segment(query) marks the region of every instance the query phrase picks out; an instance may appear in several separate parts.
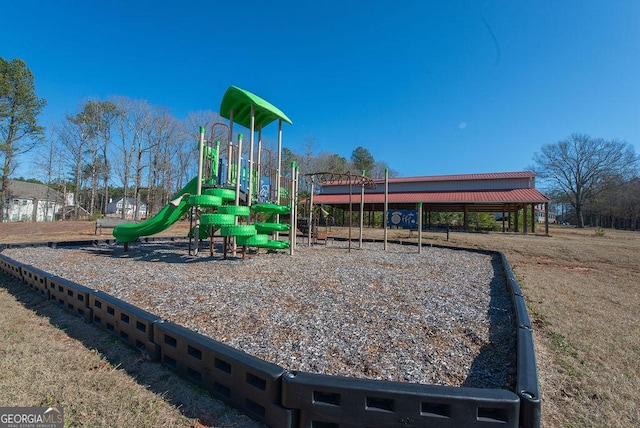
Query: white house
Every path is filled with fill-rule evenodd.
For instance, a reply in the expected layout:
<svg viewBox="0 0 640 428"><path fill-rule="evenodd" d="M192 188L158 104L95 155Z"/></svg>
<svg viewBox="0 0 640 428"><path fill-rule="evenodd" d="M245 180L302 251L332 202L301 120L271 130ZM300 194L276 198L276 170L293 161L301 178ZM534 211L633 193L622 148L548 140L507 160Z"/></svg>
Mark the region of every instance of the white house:
<svg viewBox="0 0 640 428"><path fill-rule="evenodd" d="M545 210L544 205L540 204L539 204L535 206L535 217L537 222L540 223L544 223L545 221ZM556 223L557 221L557 215L554 211L549 211L548 213L549 223Z"/></svg>
<svg viewBox="0 0 640 428"><path fill-rule="evenodd" d="M2 214L2 222L9 222L54 221L60 213L62 208L66 205L73 205L73 194L67 194L65 199L65 195L45 185L41 184L15 180L9 180L9 188L8 193L5 199L4 211Z"/></svg>
<svg viewBox="0 0 640 428"><path fill-rule="evenodd" d="M534 208L535 214L535 218L536 222L541 224L545 222L545 209L544 204L537 204ZM557 214L549 209L548 213L549 223L553 224L557 222ZM495 213L494 217L496 221L502 221L503 217L508 220L509 213Z"/></svg>
<svg viewBox="0 0 640 428"><path fill-rule="evenodd" d="M126 201L122 197L115 200L111 199L110 200L107 206L107 210L106 214L115 214L121 216L124 210L125 217L133 218L136 202L135 198L127 198ZM138 217L142 218L146 217L147 213L147 205L141 201L138 211Z"/></svg>

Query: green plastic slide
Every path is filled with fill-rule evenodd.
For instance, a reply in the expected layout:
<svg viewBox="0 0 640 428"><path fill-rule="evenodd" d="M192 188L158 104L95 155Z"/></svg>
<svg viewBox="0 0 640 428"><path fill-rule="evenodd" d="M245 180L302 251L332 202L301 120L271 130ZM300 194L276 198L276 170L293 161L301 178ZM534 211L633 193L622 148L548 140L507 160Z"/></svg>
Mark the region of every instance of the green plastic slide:
<svg viewBox="0 0 640 428"><path fill-rule="evenodd" d="M184 197L177 206L168 204L155 216L140 223L132 224L124 224L114 227L113 234L117 241L123 243L132 242L142 236L147 236L156 234L166 229L176 222L180 217L189 210L189 198ZM187 194L194 195L197 191L197 177L189 182L186 186L172 197L172 200L182 195Z"/></svg>

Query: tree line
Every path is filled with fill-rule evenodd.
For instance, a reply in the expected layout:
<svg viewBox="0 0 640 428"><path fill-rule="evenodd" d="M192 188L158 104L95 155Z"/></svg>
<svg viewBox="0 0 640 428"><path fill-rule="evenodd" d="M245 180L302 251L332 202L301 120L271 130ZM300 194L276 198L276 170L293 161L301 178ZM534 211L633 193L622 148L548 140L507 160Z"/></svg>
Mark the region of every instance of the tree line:
<svg viewBox="0 0 640 428"><path fill-rule="evenodd" d="M137 100L122 96L83 101L75 112L68 114L46 130L36 121L47 101L36 96L33 75L24 62L18 59L9 61L0 58L0 128L1 132L0 152L3 162L0 204L6 203L10 177L25 153L35 149L38 158L34 177L64 194L71 193L75 202L65 217L76 219L101 215L106 212L110 200L114 197L133 198L135 207L146 204L148 213L156 212L169 201L172 195L197 173L197 155L200 125L207 130L206 138L221 140L221 157L227 157L228 137L225 127L213 127L226 121L216 113L209 111L192 112L183 120L176 119L166 107L151 105L145 100ZM299 152L283 148L283 175L289 173L285 166L295 160L302 174L319 171L365 170L369 174L381 176L387 166L384 162L376 161L365 147L354 149L350 161L335 153L318 151L319 146L313 137L309 136ZM273 142L266 140L264 144L263 163L274 167L277 161ZM248 145L244 145L243 156L248 157ZM138 216L139 210L134 208L134 217Z"/></svg>

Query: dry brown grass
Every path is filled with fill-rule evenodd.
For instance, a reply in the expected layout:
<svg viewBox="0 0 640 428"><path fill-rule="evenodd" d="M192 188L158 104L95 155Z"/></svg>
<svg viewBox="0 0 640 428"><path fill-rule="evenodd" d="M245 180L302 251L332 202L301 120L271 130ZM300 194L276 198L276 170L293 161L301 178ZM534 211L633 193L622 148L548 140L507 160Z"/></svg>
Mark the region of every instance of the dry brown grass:
<svg viewBox="0 0 640 428"><path fill-rule="evenodd" d="M604 236L596 236L595 229L553 228L549 236L505 234L451 233L449 242L443 233L425 233L422 242L497 250L505 253L525 293L530 314L536 328L535 339L542 398L542 417L544 427L621 427L640 426L640 380L640 336L638 332L640 300L640 233L606 230ZM24 235L40 241L67 239L94 239L93 224L67 223L50 233L32 226L19 233L11 232L10 226L0 224L0 242L25 242ZM416 241L416 232L390 231L389 238ZM114 408L106 412L136 413L141 408L129 403L122 408ZM169 235L184 235L187 229L186 224L178 224L165 233ZM25 333L24 323L12 323L12 334L21 338ZM365 228L364 238L382 238L382 230ZM347 237L347 229L333 228L329 235ZM54 329L45 334L51 338L64 333ZM90 352L79 343L75 353ZM7 389L4 377L0 377L0 388ZM355 228L352 237L357 238L359 233ZM143 409L149 408L153 404L142 404ZM40 371L46 365L41 360ZM0 304L5 308L5 298ZM99 355L96 361L103 361ZM22 384L28 384L26 377Z"/></svg>
<svg viewBox="0 0 640 428"><path fill-rule="evenodd" d="M65 409L65 426L124 427L151 427L260 426L244 416L213 399L201 390L182 380L165 368L147 360L143 354L127 347L98 327L88 324L46 301L23 285L0 273L0 391L0 406L37 406L62 405Z"/></svg>

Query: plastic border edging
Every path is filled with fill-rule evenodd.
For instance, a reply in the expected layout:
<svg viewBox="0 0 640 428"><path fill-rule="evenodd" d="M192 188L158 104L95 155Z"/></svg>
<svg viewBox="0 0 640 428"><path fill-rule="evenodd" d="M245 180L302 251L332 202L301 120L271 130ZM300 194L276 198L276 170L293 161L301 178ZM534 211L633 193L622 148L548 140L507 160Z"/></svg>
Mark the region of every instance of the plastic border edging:
<svg viewBox="0 0 640 428"><path fill-rule="evenodd" d="M257 358L169 321L158 321L154 328L154 340L161 348L161 362L184 377L212 392L215 396L242 410L246 414L273 427L291 427L295 411L281 407L281 378L285 371L282 367Z"/></svg>
<svg viewBox="0 0 640 428"><path fill-rule="evenodd" d="M300 427L308 428L317 427L356 427L423 426L448 428L461 427L518 427L519 411L519 398L512 392L505 390L439 386L351 378L313 374L301 372L288 372L283 378L283 406L300 409Z"/></svg>
<svg viewBox="0 0 640 428"><path fill-rule="evenodd" d="M499 252L506 280L511 292L517 327L517 360L516 391L521 400L520 419L520 426L526 428L536 428L541 426L541 405L535 351L533 339L533 328L526 307L524 296L504 253Z"/></svg>
<svg viewBox="0 0 640 428"><path fill-rule="evenodd" d="M86 287L68 280L64 278L48 274L47 273L46 282L49 293L49 299L62 307L66 310L78 316L82 317L87 321L91 321L91 312L89 304L89 296L92 290Z"/></svg>
<svg viewBox="0 0 640 428"><path fill-rule="evenodd" d="M154 342L154 326L161 318L99 290L92 290L89 295L89 306L92 311L92 322L99 325L131 346L145 351L152 361L159 361L160 355L160 346Z"/></svg>
<svg viewBox="0 0 640 428"><path fill-rule="evenodd" d="M22 273L21 269L23 264L7 257L0 253L0 265L5 273L21 281L23 281Z"/></svg>
<svg viewBox="0 0 640 428"><path fill-rule="evenodd" d="M38 292L44 297L48 300L49 298L49 292L47 284L47 279L50 275L46 272L29 265L21 265L22 279L27 284L33 289Z"/></svg>

